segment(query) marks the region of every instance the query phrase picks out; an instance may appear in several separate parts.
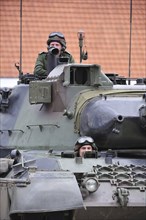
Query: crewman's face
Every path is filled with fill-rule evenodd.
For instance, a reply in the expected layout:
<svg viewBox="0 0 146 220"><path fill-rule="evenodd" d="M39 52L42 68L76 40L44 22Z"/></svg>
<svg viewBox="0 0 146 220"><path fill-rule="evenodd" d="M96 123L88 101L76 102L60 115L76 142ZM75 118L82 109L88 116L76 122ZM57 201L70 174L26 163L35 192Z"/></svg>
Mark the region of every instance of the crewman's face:
<svg viewBox="0 0 146 220"><path fill-rule="evenodd" d="M58 49L60 52L62 48L62 45L58 42L54 42L56 41L50 43L50 47L54 47Z"/></svg>
<svg viewBox="0 0 146 220"><path fill-rule="evenodd" d="M84 157L85 152L90 151L92 151L92 146L90 145L83 145L79 150L79 155L80 157Z"/></svg>

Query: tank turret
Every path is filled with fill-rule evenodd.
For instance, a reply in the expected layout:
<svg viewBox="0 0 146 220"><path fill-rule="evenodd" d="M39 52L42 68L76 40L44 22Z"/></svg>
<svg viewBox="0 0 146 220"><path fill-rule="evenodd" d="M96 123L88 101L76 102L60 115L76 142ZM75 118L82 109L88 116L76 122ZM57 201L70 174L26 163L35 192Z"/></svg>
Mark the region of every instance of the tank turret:
<svg viewBox="0 0 146 220"><path fill-rule="evenodd" d="M5 220L51 219L72 220L70 219L83 220L91 219L110 220L136 220L137 218L145 220L145 209L146 171L145 159L146 155L146 87L144 84L140 85L115 85L101 69L100 65L94 64L65 64L60 63L51 71L46 79L40 80L34 76L24 75L22 80L20 79L19 84L10 90L7 88L0 89L0 120L1 124L0 129L0 189L1 195L0 204L1 210L0 215L0 219ZM77 157L74 151L76 140L81 136L90 136L94 140L96 147L92 153L86 153L84 157Z"/></svg>
<svg viewBox="0 0 146 220"><path fill-rule="evenodd" d="M123 90L125 86L120 88L114 87L112 92L104 91L96 97L89 99L87 98L85 102L84 101L84 106L80 110L80 117L79 115L80 124L78 128L81 135L88 135L94 137L99 148L124 149L145 149L145 143L146 121L146 106L145 95L143 92L138 94L138 90L132 90L132 88L128 91ZM79 98L82 99L82 97Z"/></svg>

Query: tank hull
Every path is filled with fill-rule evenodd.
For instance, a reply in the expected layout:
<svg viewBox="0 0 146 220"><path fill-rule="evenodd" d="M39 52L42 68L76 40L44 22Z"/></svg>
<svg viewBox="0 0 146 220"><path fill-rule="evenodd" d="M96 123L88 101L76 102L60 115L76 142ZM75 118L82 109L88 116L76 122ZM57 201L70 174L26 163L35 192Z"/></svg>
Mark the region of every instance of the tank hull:
<svg viewBox="0 0 146 220"><path fill-rule="evenodd" d="M90 64L60 64L51 71L46 79L41 81L34 78L34 76L28 77L29 73L21 78L21 83L10 90L5 88L0 89L0 208L0 220L23 220L28 219L42 220L46 219L51 220L85 220L89 219L110 220L133 220L137 219L144 220L146 216L145 212L146 202L146 95L146 89L145 85L129 86L115 86L101 70L100 65ZM78 138L85 135L90 136L95 140L95 150L90 154L85 154L84 157L78 157L74 150L74 146Z"/></svg>

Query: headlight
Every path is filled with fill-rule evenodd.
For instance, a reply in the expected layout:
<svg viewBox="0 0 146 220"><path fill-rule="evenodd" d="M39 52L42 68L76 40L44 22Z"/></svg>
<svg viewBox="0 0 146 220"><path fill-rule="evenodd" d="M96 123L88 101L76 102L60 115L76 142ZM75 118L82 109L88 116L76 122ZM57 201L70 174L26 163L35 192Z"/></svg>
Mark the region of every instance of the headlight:
<svg viewBox="0 0 146 220"><path fill-rule="evenodd" d="M98 181L94 178L88 178L84 180L83 183L84 187L91 193L95 192L98 188L99 186L99 185Z"/></svg>

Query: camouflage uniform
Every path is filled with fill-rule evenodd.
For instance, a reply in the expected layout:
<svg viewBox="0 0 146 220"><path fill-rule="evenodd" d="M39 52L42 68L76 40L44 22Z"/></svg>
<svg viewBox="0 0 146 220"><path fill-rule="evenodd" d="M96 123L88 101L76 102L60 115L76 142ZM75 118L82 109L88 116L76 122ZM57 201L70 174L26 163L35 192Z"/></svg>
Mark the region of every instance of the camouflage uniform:
<svg viewBox="0 0 146 220"><path fill-rule="evenodd" d="M73 56L69 53L66 51L65 52L66 47L66 43L64 35L60 32L53 32L48 36L47 45L48 45L48 49L49 49L50 43L53 42L58 42L60 43L62 47L61 52L59 56L61 58L68 58L68 63L73 63L75 62ZM35 65L34 72L35 75L40 77L42 78L46 78L47 76L47 56L48 52L43 52L39 54Z"/></svg>
<svg viewBox="0 0 146 220"><path fill-rule="evenodd" d="M46 78L47 76L47 56L48 52L43 52L39 54L37 59L36 62L34 70L34 74L37 76L42 76L40 77ZM70 63L74 63L75 62L73 56L69 53L67 51L63 51L60 55L59 57L68 58L68 62Z"/></svg>

